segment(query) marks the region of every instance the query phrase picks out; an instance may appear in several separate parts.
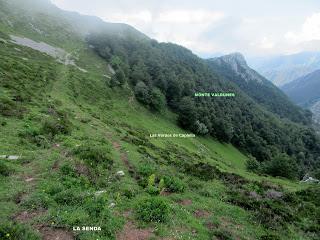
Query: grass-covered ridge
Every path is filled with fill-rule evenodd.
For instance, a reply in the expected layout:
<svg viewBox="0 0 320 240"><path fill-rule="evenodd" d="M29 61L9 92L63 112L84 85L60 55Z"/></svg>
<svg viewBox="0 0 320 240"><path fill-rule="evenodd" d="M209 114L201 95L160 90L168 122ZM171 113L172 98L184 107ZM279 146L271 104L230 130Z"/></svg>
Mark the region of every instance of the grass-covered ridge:
<svg viewBox="0 0 320 240"><path fill-rule="evenodd" d="M153 133L188 133L176 125L177 115L167 110L157 113L148 110L137 102L131 89L126 86L109 88L110 74L106 62L98 57L84 42L74 42L73 49L63 48L68 52L80 54L75 64L89 72L80 71L77 67L60 63L51 57L34 50L11 43L8 34L24 35L19 31L0 24L1 38L6 41L0 41L0 155L20 156L18 160L0 159L0 239L30 240L53 236L63 239L126 239L134 234L139 239L316 239L319 234L319 187L306 185L293 181L254 174L246 170L247 156L229 144L223 144L208 137L166 139L148 137ZM72 230L77 226L100 226L102 231L90 232ZM64 43L56 45L43 37L42 41L62 48ZM29 39L33 30L26 27Z"/></svg>

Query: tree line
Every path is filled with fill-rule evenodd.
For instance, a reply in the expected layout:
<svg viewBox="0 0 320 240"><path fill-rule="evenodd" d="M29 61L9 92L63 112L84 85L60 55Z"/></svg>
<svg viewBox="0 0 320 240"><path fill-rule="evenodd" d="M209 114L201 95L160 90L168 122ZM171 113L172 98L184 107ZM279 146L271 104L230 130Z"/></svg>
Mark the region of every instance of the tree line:
<svg viewBox="0 0 320 240"><path fill-rule="evenodd" d="M308 170L320 168L320 142L319 138L310 126L293 122L288 119L283 119L269 111L246 94L237 86L219 75L202 59L193 54L190 50L175 44L167 43L159 43L155 40L136 38L132 35L128 36L115 35L104 32L90 34L87 38L88 43L94 47L95 51L113 67L115 72L110 82L110 87L120 87L127 84L133 89L137 100L153 111L160 111L167 106L178 115L178 123L181 127L199 135L209 135L223 142L232 144L251 156L255 163L265 166L256 168L271 175L272 166L266 168L266 163L272 165L275 159L284 159L291 164L294 177L300 176ZM194 97L194 92L234 92L236 97L230 98L211 98ZM292 174L284 174L280 171L279 175L292 178Z"/></svg>

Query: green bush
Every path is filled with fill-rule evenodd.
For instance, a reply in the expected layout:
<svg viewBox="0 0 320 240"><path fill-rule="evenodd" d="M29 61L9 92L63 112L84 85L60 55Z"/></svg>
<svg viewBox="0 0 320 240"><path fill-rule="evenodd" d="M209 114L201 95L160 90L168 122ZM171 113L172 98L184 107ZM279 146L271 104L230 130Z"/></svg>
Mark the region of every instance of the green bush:
<svg viewBox="0 0 320 240"><path fill-rule="evenodd" d="M12 169L7 166L6 165L4 162L0 161L0 175L5 176L9 176L13 171Z"/></svg>
<svg viewBox="0 0 320 240"><path fill-rule="evenodd" d="M222 240L233 240L235 239L230 232L225 229L218 229L220 230L215 230L213 233L213 234L217 239Z"/></svg>
<svg viewBox="0 0 320 240"><path fill-rule="evenodd" d="M43 125L41 131L42 134L50 136L52 138L57 135L60 134L64 134L66 135L71 133L72 125L71 127L71 122L69 122L65 117L59 118L52 118L46 119L43 123Z"/></svg>
<svg viewBox="0 0 320 240"><path fill-rule="evenodd" d="M28 127L19 133L19 137L25 138L26 139L32 143L36 144L36 146L43 148L47 148L50 146L50 142L47 138L47 137L41 134L40 130L34 127Z"/></svg>
<svg viewBox="0 0 320 240"><path fill-rule="evenodd" d="M7 97L1 96L0 99L0 114L7 117L22 117L23 113L26 111L20 104L15 101L14 101Z"/></svg>
<svg viewBox="0 0 320 240"><path fill-rule="evenodd" d="M211 180L215 178L219 178L221 174L220 170L218 168L207 163L201 162L199 162L195 164L186 163L183 167L186 173L197 177L203 180Z"/></svg>
<svg viewBox="0 0 320 240"><path fill-rule="evenodd" d="M165 222L167 221L169 217L170 209L169 205L166 200L160 197L145 197L138 202L135 208L137 218L142 221L147 222Z"/></svg>
<svg viewBox="0 0 320 240"><path fill-rule="evenodd" d="M313 172L313 176L317 179L320 179L320 168L318 169Z"/></svg>
<svg viewBox="0 0 320 240"><path fill-rule="evenodd" d="M31 209L39 209L43 208L44 209L48 209L49 206L55 204L51 196L45 193L35 193L29 197L23 202L23 206L24 206Z"/></svg>
<svg viewBox="0 0 320 240"><path fill-rule="evenodd" d="M54 196L54 200L59 204L64 205L74 205L81 204L83 201L83 196L79 194L80 190L81 189L69 189L58 193Z"/></svg>
<svg viewBox="0 0 320 240"><path fill-rule="evenodd" d="M7 240L39 240L41 239L39 235L37 233L33 232L31 228L24 225L19 224L15 223L7 222L2 222L0 225L0 239Z"/></svg>
<svg viewBox="0 0 320 240"><path fill-rule="evenodd" d="M148 164L142 163L138 166L137 172L138 170L139 175L140 175L144 177L148 177L155 173L156 171L156 166L152 164Z"/></svg>
<svg viewBox="0 0 320 240"><path fill-rule="evenodd" d="M43 189L45 192L51 196L53 196L58 193L64 190L64 188L61 182L58 182L50 180L51 181L46 181L42 182L40 186L39 185L39 189Z"/></svg>
<svg viewBox="0 0 320 240"><path fill-rule="evenodd" d="M186 186L184 182L178 178L170 176L166 176L162 179L164 179L165 188L171 192L184 192Z"/></svg>
<svg viewBox="0 0 320 240"><path fill-rule="evenodd" d="M7 40L10 40L10 37L6 34L1 31L0 32L0 38Z"/></svg>
<svg viewBox="0 0 320 240"><path fill-rule="evenodd" d="M146 191L148 193L151 195L158 195L160 193L160 189L154 186L147 186Z"/></svg>
<svg viewBox="0 0 320 240"><path fill-rule="evenodd" d="M72 123L68 119L67 113L62 112L58 112L55 110L50 110L50 116L42 122L40 127L32 126L27 126L27 128L19 133L19 136L27 139L31 142L35 144L39 147L46 148L50 146L50 141L52 141L56 135L62 134L67 135L71 133L72 129Z"/></svg>
<svg viewBox="0 0 320 240"><path fill-rule="evenodd" d="M260 240L280 240L281 239L278 235L270 233L271 234L267 234L260 237Z"/></svg>
<svg viewBox="0 0 320 240"><path fill-rule="evenodd" d="M273 176L278 176L290 179L296 179L297 177L298 170L299 170L296 162L292 159L285 155L280 155L269 161L264 162L262 167L262 171L267 174Z"/></svg>
<svg viewBox="0 0 320 240"><path fill-rule="evenodd" d="M111 158L110 150L108 147L104 146L90 145L92 144L88 143L78 147L73 151L75 155L76 155L81 159L85 161L86 163L92 167L94 167L98 165L101 165L107 168L111 167L113 163L113 161Z"/></svg>
<svg viewBox="0 0 320 240"><path fill-rule="evenodd" d="M138 82L134 89L135 95L138 101L146 105L149 105L150 103L150 98L151 98L149 89L144 82L140 81L141 82Z"/></svg>
<svg viewBox="0 0 320 240"><path fill-rule="evenodd" d="M166 104L166 100L165 97L161 91L157 88L153 89L152 88L150 99L150 107L152 110L159 111L164 108Z"/></svg>
<svg viewBox="0 0 320 240"><path fill-rule="evenodd" d="M259 168L261 168L260 164L255 158L251 157L247 160L246 165L247 170L254 172L258 172L262 169Z"/></svg>
<svg viewBox="0 0 320 240"><path fill-rule="evenodd" d="M64 163L60 168L61 173L65 176L67 176L76 177L76 173L74 169L70 163Z"/></svg>
<svg viewBox="0 0 320 240"><path fill-rule="evenodd" d="M126 198L131 199L136 196L137 192L137 191L136 189L132 189L132 187L124 187L126 188L122 189L123 194Z"/></svg>

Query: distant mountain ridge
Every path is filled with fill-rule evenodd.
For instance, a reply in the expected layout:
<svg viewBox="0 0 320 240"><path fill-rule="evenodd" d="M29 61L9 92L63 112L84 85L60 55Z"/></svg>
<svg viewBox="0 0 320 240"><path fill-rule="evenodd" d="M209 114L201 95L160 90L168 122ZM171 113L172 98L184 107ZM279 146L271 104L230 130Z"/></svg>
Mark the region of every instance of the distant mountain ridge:
<svg viewBox="0 0 320 240"><path fill-rule="evenodd" d="M296 54L271 57L252 58L248 61L250 66L257 70L258 72L278 86L282 86L298 78L306 75L320 68L320 52L302 52Z"/></svg>
<svg viewBox="0 0 320 240"><path fill-rule="evenodd" d="M243 55L239 53L234 53L228 55L208 60L209 65L214 71L218 73L227 80L234 83L249 96L268 110L278 115L282 118L289 118L291 121L308 123L309 121L308 113L297 107L292 103L286 95L268 80L262 76L256 71L249 67Z"/></svg>
<svg viewBox="0 0 320 240"><path fill-rule="evenodd" d="M305 76L299 78L283 86L282 89L294 102L303 107L309 108L314 114L316 121L320 121L320 69Z"/></svg>

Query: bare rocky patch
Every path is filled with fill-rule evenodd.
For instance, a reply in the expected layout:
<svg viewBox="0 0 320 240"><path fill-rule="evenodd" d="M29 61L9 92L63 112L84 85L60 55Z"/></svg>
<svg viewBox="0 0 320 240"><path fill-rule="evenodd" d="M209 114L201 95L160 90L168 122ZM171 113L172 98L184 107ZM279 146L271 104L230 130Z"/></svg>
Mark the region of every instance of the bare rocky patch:
<svg viewBox="0 0 320 240"><path fill-rule="evenodd" d="M56 160L53 165L52 168L52 170L57 171L59 168L59 162L60 161Z"/></svg>
<svg viewBox="0 0 320 240"><path fill-rule="evenodd" d="M75 67L80 71L85 73L89 72L88 71L76 65L74 59L73 59L71 54L67 52L63 49L49 45L49 44L42 42L37 42L33 40L28 38L11 35L12 42L18 45L28 47L40 52L44 53L54 58L59 62L65 65L71 65Z"/></svg>
<svg viewBox="0 0 320 240"><path fill-rule="evenodd" d="M211 215L210 212L206 211L207 210L198 209L193 212L195 213L193 213L196 218L207 218Z"/></svg>
<svg viewBox="0 0 320 240"><path fill-rule="evenodd" d="M163 189L160 193L161 196L168 196L172 194L173 193L167 190L168 189Z"/></svg>
<svg viewBox="0 0 320 240"><path fill-rule="evenodd" d="M218 224L210 222L206 222L205 225L206 226L208 230L213 230L218 228L220 226Z"/></svg>
<svg viewBox="0 0 320 240"><path fill-rule="evenodd" d="M74 235L70 232L69 232L64 229L57 229L44 226L43 226L39 228L39 232L41 233L42 237L43 240L72 240L74 239Z"/></svg>
<svg viewBox="0 0 320 240"><path fill-rule="evenodd" d="M79 163L77 165L76 163L75 170L79 175L89 176L90 175L90 171L88 167L85 164Z"/></svg>
<svg viewBox="0 0 320 240"><path fill-rule="evenodd" d="M182 205L183 206L188 206L192 204L192 200L190 199L184 199L179 201L178 200L178 204Z"/></svg>
<svg viewBox="0 0 320 240"><path fill-rule="evenodd" d="M46 214L46 210L40 209L41 210L29 211L24 211L17 214L13 217L14 220L18 222L24 223L29 222L38 217L42 216Z"/></svg>

